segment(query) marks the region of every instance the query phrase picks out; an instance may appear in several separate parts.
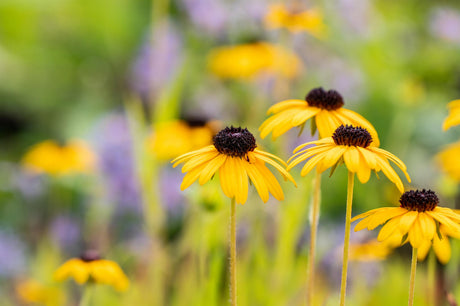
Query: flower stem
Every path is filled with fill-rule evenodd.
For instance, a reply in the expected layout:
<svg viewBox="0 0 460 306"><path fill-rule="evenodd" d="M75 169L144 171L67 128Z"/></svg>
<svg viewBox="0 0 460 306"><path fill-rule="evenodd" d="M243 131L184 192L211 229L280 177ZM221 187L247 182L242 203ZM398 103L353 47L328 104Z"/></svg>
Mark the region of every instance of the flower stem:
<svg viewBox="0 0 460 306"><path fill-rule="evenodd" d="M231 203L230 226L230 298L232 306L237 306L236 279L236 207L235 198L232 198Z"/></svg>
<svg viewBox="0 0 460 306"><path fill-rule="evenodd" d="M417 248L413 248L412 251L411 273L410 278L409 297L408 301L408 305L411 306L413 305L414 296L415 282L416 271L417 261Z"/></svg>
<svg viewBox="0 0 460 306"><path fill-rule="evenodd" d="M345 227L344 244L343 251L342 274L341 281L340 304L340 306L344 306L345 304L346 291L347 277L348 259L349 247L350 233L351 223L352 203L353 197L354 177L354 173L348 170L347 202L346 213Z"/></svg>
<svg viewBox="0 0 460 306"><path fill-rule="evenodd" d="M92 290L93 292L93 285L89 284L84 286L84 290L80 301L79 306L90 306L91 304Z"/></svg>
<svg viewBox="0 0 460 306"><path fill-rule="evenodd" d="M311 235L310 240L309 261L307 271L307 306L311 306L313 302L314 283L315 273L315 263L316 245L317 231L319 219L320 204L321 188L321 173L316 172L314 183L314 191L312 207L311 214Z"/></svg>

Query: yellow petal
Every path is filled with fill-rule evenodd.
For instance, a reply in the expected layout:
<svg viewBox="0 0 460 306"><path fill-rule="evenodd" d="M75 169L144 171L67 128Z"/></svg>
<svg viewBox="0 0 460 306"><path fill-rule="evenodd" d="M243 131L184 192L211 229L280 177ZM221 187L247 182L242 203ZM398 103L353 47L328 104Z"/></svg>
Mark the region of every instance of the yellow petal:
<svg viewBox="0 0 460 306"><path fill-rule="evenodd" d="M202 185L206 183L210 179L214 176L215 172L222 166L225 161L227 157L227 156L223 154L219 154L218 156L208 162L201 172L200 176L199 177L199 184Z"/></svg>
<svg viewBox="0 0 460 306"><path fill-rule="evenodd" d="M321 163L318 164L318 170L319 172L323 172L327 169L335 165L346 150L346 146L334 146L336 147L332 147L324 154L324 158Z"/></svg>
<svg viewBox="0 0 460 306"><path fill-rule="evenodd" d="M277 169L286 179L288 179L296 185L296 183L293 178L284 168L274 161L268 157L256 152L254 152L254 153L256 157L257 158L271 165Z"/></svg>
<svg viewBox="0 0 460 306"><path fill-rule="evenodd" d="M219 177L222 189L224 193L227 197L232 198L234 197L233 188L231 188L230 183L232 179L232 175L231 168L232 164L231 163L231 158L227 158L226 160L220 168L219 171Z"/></svg>
<svg viewBox="0 0 460 306"><path fill-rule="evenodd" d="M317 114L316 117L316 123L320 137L323 138L332 136L334 132L341 124L334 115L330 115L332 111L323 110Z"/></svg>
<svg viewBox="0 0 460 306"><path fill-rule="evenodd" d="M378 166L380 167L382 171L388 179L394 183L401 193L405 192L404 191L404 187L401 180L397 174L391 167L386 159L382 158L378 155L376 153L375 158L376 156Z"/></svg>
<svg viewBox="0 0 460 306"><path fill-rule="evenodd" d="M426 257L430 249L432 244L431 242L432 241L426 240L422 242L417 250L417 256L418 260L423 261Z"/></svg>
<svg viewBox="0 0 460 306"><path fill-rule="evenodd" d="M400 216L408 212L406 211L408 210L398 207L388 207L386 208L382 208L378 210L380 211L375 212L372 216L368 217L369 221L368 226L368 230L372 230L376 228L378 226L384 223L388 220L398 216Z"/></svg>
<svg viewBox="0 0 460 306"><path fill-rule="evenodd" d="M410 229L409 228L408 234L408 238L413 248L418 248L422 244L425 239L423 237L420 221L417 218Z"/></svg>
<svg viewBox="0 0 460 306"><path fill-rule="evenodd" d="M246 202L248 195L248 177L244 166L243 163L248 163L248 162L240 158L233 158L234 167L233 168L235 183L237 188L237 192L235 194L236 203L243 204Z"/></svg>
<svg viewBox="0 0 460 306"><path fill-rule="evenodd" d="M305 147L313 144L318 146L326 144L332 145L336 145L335 144L332 138L332 137L328 137L326 138L322 138L322 139L309 142L303 144L296 147L293 152L294 154L296 153Z"/></svg>
<svg viewBox="0 0 460 306"><path fill-rule="evenodd" d="M196 155L200 155L206 153L214 151L217 151L214 145L210 145L201 149L186 153L178 157L171 161L171 163L174 163L173 167L175 167L179 164L183 162Z"/></svg>
<svg viewBox="0 0 460 306"><path fill-rule="evenodd" d="M446 264L448 263L451 257L451 248L450 244L449 239L441 230L441 239L439 239L438 235L435 235L434 239L433 240L433 248L438 259L441 263Z"/></svg>
<svg viewBox="0 0 460 306"><path fill-rule="evenodd" d="M206 166L207 164L204 163L196 167L191 170L185 175L180 188L182 189L180 190L184 190L190 186L195 181L196 181L201 174L203 170Z"/></svg>
<svg viewBox="0 0 460 306"><path fill-rule="evenodd" d="M216 151L217 152L212 152L206 153L199 155L193 157L184 164L182 168L182 172L184 173L189 171L196 167L202 165L200 164L206 163L210 160L211 160L220 154Z"/></svg>
<svg viewBox="0 0 460 306"><path fill-rule="evenodd" d="M316 115L320 110L319 108L313 107L309 107L309 108L299 111L299 113L293 117L291 123L293 126L297 126L300 125L305 122L309 119Z"/></svg>
<svg viewBox="0 0 460 306"><path fill-rule="evenodd" d="M305 176L324 158L324 154L319 154L313 157L309 160L307 162L304 166L301 171L301 176Z"/></svg>
<svg viewBox="0 0 460 306"><path fill-rule="evenodd" d="M307 107L310 108L306 102L307 101L296 99L292 99L290 100L286 100L275 104L268 109L267 114L268 116L272 113L277 113L283 110L290 108L303 108Z"/></svg>
<svg viewBox="0 0 460 306"><path fill-rule="evenodd" d="M262 163L257 163L256 166L259 171L264 178L269 191L277 200L284 200L284 194L281 187L278 182L274 176L266 166Z"/></svg>
<svg viewBox="0 0 460 306"><path fill-rule="evenodd" d="M265 120L259 128L261 134L260 134L262 139L266 137L270 132L274 131L284 124L292 125L290 124L291 120L294 115L296 115L299 110L297 109L289 109L272 116L272 117Z"/></svg>
<svg viewBox="0 0 460 306"><path fill-rule="evenodd" d="M348 147L346 151L345 151L343 155L345 163L349 171L355 173L357 172L360 166L360 157L359 153L356 149L355 147Z"/></svg>
<svg viewBox="0 0 460 306"><path fill-rule="evenodd" d="M265 179L263 175L262 175L254 164L246 163L245 162L244 166L248 175L255 187L259 195L264 203L268 202L269 196L268 187L267 187Z"/></svg>
<svg viewBox="0 0 460 306"><path fill-rule="evenodd" d="M379 240L377 241L382 241L386 239L392 235L399 227L399 225L400 217L396 217L392 219L391 219L384 225L380 231L377 239Z"/></svg>
<svg viewBox="0 0 460 306"><path fill-rule="evenodd" d="M368 165L371 169L375 169L377 165L377 161L373 152L369 151L367 148L357 147L358 151L363 155L364 159Z"/></svg>
<svg viewBox="0 0 460 306"><path fill-rule="evenodd" d="M365 128L371 135L373 142L370 144L373 146L378 147L380 144L377 132L371 123L362 116L355 112L344 108L341 108L336 111L336 113L344 124L349 123L351 123L353 126L357 126Z"/></svg>
<svg viewBox="0 0 460 306"><path fill-rule="evenodd" d="M432 211L426 211L425 213L437 220L440 224L444 224L445 226L449 228L449 230L456 232L460 232L460 225L456 223L444 215L436 211L436 209Z"/></svg>
<svg viewBox="0 0 460 306"><path fill-rule="evenodd" d="M436 232L436 224L433 218L429 216L425 213L421 212L418 216L421 225L422 233L424 239L432 240Z"/></svg>

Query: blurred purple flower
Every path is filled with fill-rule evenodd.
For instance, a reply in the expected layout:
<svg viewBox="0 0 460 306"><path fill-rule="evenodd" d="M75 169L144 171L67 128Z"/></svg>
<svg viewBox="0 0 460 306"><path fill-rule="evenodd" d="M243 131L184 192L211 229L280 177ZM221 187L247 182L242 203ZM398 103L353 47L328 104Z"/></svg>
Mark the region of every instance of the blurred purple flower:
<svg viewBox="0 0 460 306"><path fill-rule="evenodd" d="M431 13L430 29L431 33L435 36L444 40L455 43L460 44L460 12L449 8L437 8Z"/></svg>
<svg viewBox="0 0 460 306"><path fill-rule="evenodd" d="M134 158L132 148L132 142L127 119L122 115L121 114L110 115L100 123L97 130L95 142L99 157L99 166L107 185L109 201L115 203L118 210L142 213L142 208L140 190L139 184L135 175Z"/></svg>
<svg viewBox="0 0 460 306"><path fill-rule="evenodd" d="M183 0L183 4L191 20L198 28L202 29L211 34L216 34L220 33L224 30L227 20L228 12L223 2L218 1L214 0Z"/></svg>
<svg viewBox="0 0 460 306"><path fill-rule="evenodd" d="M176 29L169 22L164 22L156 27L153 32L147 36L132 67L131 80L131 85L134 90L146 99L152 94L157 97L159 91L167 85L173 78L181 62L181 42L180 37Z"/></svg>
<svg viewBox="0 0 460 306"><path fill-rule="evenodd" d="M183 174L177 171L171 167L167 167L161 170L160 176L161 178L160 182L161 198L163 206L166 209L173 215L180 214L183 212L184 208L185 197L183 192L181 192L180 187L183 178Z"/></svg>
<svg viewBox="0 0 460 306"><path fill-rule="evenodd" d="M371 28L370 26L371 22L375 20L375 13L372 6L372 2L369 0L338 0L336 4L333 3L335 11L339 12L341 17L344 21L346 29L348 29L343 32L350 32L362 36L371 36Z"/></svg>
<svg viewBox="0 0 460 306"><path fill-rule="evenodd" d="M64 250L74 249L79 250L78 244L80 236L80 226L77 220L69 216L65 215L60 215L54 219L50 226L50 231L52 239Z"/></svg>
<svg viewBox="0 0 460 306"><path fill-rule="evenodd" d="M21 241L14 235L10 233L0 230L0 277L10 277L22 273L26 270L26 265L25 248Z"/></svg>

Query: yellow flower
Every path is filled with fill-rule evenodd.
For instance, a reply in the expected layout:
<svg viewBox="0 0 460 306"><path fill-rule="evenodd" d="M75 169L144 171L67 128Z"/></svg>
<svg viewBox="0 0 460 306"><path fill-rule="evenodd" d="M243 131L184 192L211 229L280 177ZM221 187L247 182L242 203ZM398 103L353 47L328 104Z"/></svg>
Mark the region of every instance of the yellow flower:
<svg viewBox="0 0 460 306"><path fill-rule="evenodd" d="M193 121L188 122L180 120L167 122L157 124L147 139L147 147L148 151L159 159L164 160L169 160L177 156L202 147L212 143L212 138L215 133L215 128L216 122L211 122Z"/></svg>
<svg viewBox="0 0 460 306"><path fill-rule="evenodd" d="M273 45L265 42L252 43L233 46L229 46L219 47L211 51L208 57L208 66L211 72L219 77L229 79L248 79L256 77L262 74L278 75L287 78L292 78L298 75L301 65L300 59L292 52L280 46Z"/></svg>
<svg viewBox="0 0 460 306"><path fill-rule="evenodd" d="M35 303L43 305L52 306L57 306L65 304L64 300L65 300L63 293L59 289L54 287L46 286L34 280L26 280L21 282L20 282L16 288L16 291L19 298L25 302L30 303Z"/></svg>
<svg viewBox="0 0 460 306"><path fill-rule="evenodd" d="M458 182L460 182L460 142L452 144L447 147L439 153L437 154L436 159L442 170L447 173L449 177Z"/></svg>
<svg viewBox="0 0 460 306"><path fill-rule="evenodd" d="M66 146L61 146L53 140L47 140L32 147L24 156L22 162L24 166L32 171L40 173L46 173L52 175L63 175L79 173L88 173L94 170L96 159L95 155L86 142L79 140L73 140L68 142Z"/></svg>
<svg viewBox="0 0 460 306"><path fill-rule="evenodd" d="M445 120L443 124L443 130L445 131L449 129L451 127L460 124L460 99L458 100L451 101L448 105L449 113L448 117Z"/></svg>
<svg viewBox="0 0 460 306"><path fill-rule="evenodd" d="M443 261L448 253L450 258L450 246L446 238L438 237L437 228L443 228L444 234L448 233L453 236L460 236L460 216L452 210L448 208L438 206L439 201L434 191L422 189L423 190L412 190L404 193L400 199L400 207L387 207L370 210L353 218L352 222L359 219L363 219L355 227L355 232L366 228L371 231L380 225L385 224L381 229L377 238L380 242L388 239L401 241L400 245L409 241L413 248L421 248L431 247L431 242L436 243L436 247L435 251L438 253L444 253ZM435 242L436 239L442 239L442 243Z"/></svg>
<svg viewBox="0 0 460 306"><path fill-rule="evenodd" d="M350 260L361 261L370 261L383 260L390 254L393 249L389 244L382 243L375 239L374 239L364 243L355 243L350 245Z"/></svg>
<svg viewBox="0 0 460 306"><path fill-rule="evenodd" d="M325 35L325 26L323 22L323 16L321 11L315 8L301 11L290 9L285 4L274 4L269 6L269 10L265 17L265 23L267 27L272 29L283 28L283 27L293 32L298 32L305 31L318 38L323 38Z"/></svg>
<svg viewBox="0 0 460 306"><path fill-rule="evenodd" d="M310 172L316 166L317 172L321 173L331 167L335 168L339 163L344 163L350 172L356 173L361 183L366 183L370 177L371 170L377 172L382 171L397 187L401 193L405 191L401 179L390 165L389 160L396 164L404 173L410 183L410 178L406 170L407 169L403 162L397 157L389 152L371 145L373 139L368 131L365 128L341 125L334 133L331 137L324 138L320 140L309 142L299 146L294 151L295 154L288 160L289 165L287 169L288 171L298 164L310 158L302 168L301 175L303 176ZM302 149L311 144L315 144L317 146Z"/></svg>
<svg viewBox="0 0 460 306"><path fill-rule="evenodd" d="M320 87L310 91L306 97L306 101L294 99L280 102L274 105L269 108L267 114L275 114L266 120L259 128L263 139L271 132L274 139L283 134L293 127L299 126L303 127L307 120L312 119L312 135L318 129L320 138L330 137L339 126L349 124L365 128L371 134L373 141L372 145L378 147L379 143L377 132L370 122L360 115L350 110L343 108L344 102L342 97L337 91L333 90L326 91Z"/></svg>
<svg viewBox="0 0 460 306"><path fill-rule="evenodd" d="M270 164L281 173L284 179L288 179L296 184L291 175L282 167L275 160L286 166L282 160L274 155L257 149L255 138L247 129L235 128L232 126L221 130L213 139L214 144L210 145L198 150L187 153L178 157L172 161L174 167L181 163L185 163L181 172L188 172L185 176L181 185L181 190L188 188L194 181L198 180L201 186L211 179L219 169L220 184L225 195L230 198L235 198L236 202L242 204L246 203L248 192L248 176L264 202L268 202L270 192L277 200L284 200L284 195L282 189L275 177L266 166L265 163Z"/></svg>
<svg viewBox="0 0 460 306"><path fill-rule="evenodd" d="M113 261L101 259L92 252L87 252L80 258L73 258L64 263L61 267L58 268L54 275L55 280L62 281L70 277L72 277L79 284L83 284L89 281L113 286L117 291L124 291L128 289L129 285L129 280L117 263Z"/></svg>

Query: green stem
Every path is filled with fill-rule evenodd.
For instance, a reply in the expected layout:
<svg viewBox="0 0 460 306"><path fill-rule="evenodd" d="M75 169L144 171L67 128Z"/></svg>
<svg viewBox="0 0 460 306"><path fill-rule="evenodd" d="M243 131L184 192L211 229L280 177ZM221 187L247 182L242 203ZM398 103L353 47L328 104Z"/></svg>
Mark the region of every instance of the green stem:
<svg viewBox="0 0 460 306"><path fill-rule="evenodd" d="M237 283L236 276L236 254L237 256L236 247L236 205L235 198L232 198L231 203L230 226L230 284L230 297L232 306L237 306L237 299L236 284Z"/></svg>
<svg viewBox="0 0 460 306"><path fill-rule="evenodd" d="M348 259L349 247L350 233L351 223L352 203L353 197L354 177L354 173L350 171L348 173L347 200L345 230L344 242L343 255L342 272L341 283L340 302L340 306L345 306L346 289L347 279Z"/></svg>
<svg viewBox="0 0 460 306"><path fill-rule="evenodd" d="M90 306L91 304L91 300L93 288L92 289L93 285L89 284L84 286L84 290L80 301L79 306Z"/></svg>
<svg viewBox="0 0 460 306"><path fill-rule="evenodd" d="M417 248L413 248L412 253L411 271L410 280L409 294L408 305L411 306L413 305L414 296L415 282L416 271L417 259Z"/></svg>
<svg viewBox="0 0 460 306"><path fill-rule="evenodd" d="M319 219L320 204L321 188L321 175L318 171L316 173L314 184L314 191L312 207L311 216L311 233L310 242L309 259L307 271L307 306L311 306L313 302L314 283L315 273L315 259L316 249L317 231Z"/></svg>

